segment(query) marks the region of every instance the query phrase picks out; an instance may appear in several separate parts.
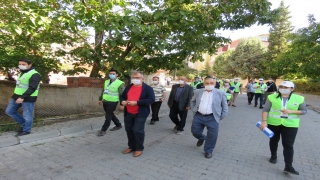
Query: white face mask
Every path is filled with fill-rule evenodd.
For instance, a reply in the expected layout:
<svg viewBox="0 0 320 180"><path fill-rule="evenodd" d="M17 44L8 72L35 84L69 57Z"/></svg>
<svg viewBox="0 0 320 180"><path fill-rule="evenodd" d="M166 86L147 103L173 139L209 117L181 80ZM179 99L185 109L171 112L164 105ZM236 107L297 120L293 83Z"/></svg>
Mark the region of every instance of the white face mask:
<svg viewBox="0 0 320 180"><path fill-rule="evenodd" d="M153 85L154 83L155 85L159 83L159 81L153 81Z"/></svg>
<svg viewBox="0 0 320 180"><path fill-rule="evenodd" d="M20 68L18 69L24 70L28 69L27 66L21 65L17 66Z"/></svg>
<svg viewBox="0 0 320 180"><path fill-rule="evenodd" d="M279 89L279 92L282 94L290 94L291 92L291 90L289 89Z"/></svg>
<svg viewBox="0 0 320 180"><path fill-rule="evenodd" d="M179 84L184 84L185 82L183 80L179 80Z"/></svg>
<svg viewBox="0 0 320 180"><path fill-rule="evenodd" d="M211 91L212 90L216 87L212 85L207 85L209 86L205 86L205 90Z"/></svg>
<svg viewBox="0 0 320 180"><path fill-rule="evenodd" d="M272 80L269 80L269 83L272 83Z"/></svg>
<svg viewBox="0 0 320 180"><path fill-rule="evenodd" d="M131 82L135 85L140 85L141 84L141 80L137 79L131 79Z"/></svg>

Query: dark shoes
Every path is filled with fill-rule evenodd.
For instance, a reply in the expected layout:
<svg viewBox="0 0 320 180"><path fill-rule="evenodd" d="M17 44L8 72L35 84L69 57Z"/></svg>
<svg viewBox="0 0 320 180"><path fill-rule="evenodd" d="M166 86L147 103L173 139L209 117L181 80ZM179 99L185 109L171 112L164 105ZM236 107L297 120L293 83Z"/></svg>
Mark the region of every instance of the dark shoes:
<svg viewBox="0 0 320 180"><path fill-rule="evenodd" d="M15 135L16 137L21 136L27 135L31 133L29 132L25 132L23 131Z"/></svg>
<svg viewBox="0 0 320 180"><path fill-rule="evenodd" d="M19 133L23 132L23 128L21 127L15 132Z"/></svg>
<svg viewBox="0 0 320 180"><path fill-rule="evenodd" d="M259 107L259 109L263 109L265 107Z"/></svg>
<svg viewBox="0 0 320 180"><path fill-rule="evenodd" d="M270 163L275 164L276 164L277 160L277 156L273 155L272 155L269 161Z"/></svg>
<svg viewBox="0 0 320 180"><path fill-rule="evenodd" d="M178 127L177 125L172 129L175 131L177 131Z"/></svg>
<svg viewBox="0 0 320 180"><path fill-rule="evenodd" d="M236 105L231 105L234 107L236 107Z"/></svg>
<svg viewBox="0 0 320 180"><path fill-rule="evenodd" d="M212 153L209 153L205 152L205 157L207 158L211 158L212 157Z"/></svg>
<svg viewBox="0 0 320 180"><path fill-rule="evenodd" d="M107 133L104 131L100 130L99 132L98 130L97 136L103 136Z"/></svg>
<svg viewBox="0 0 320 180"><path fill-rule="evenodd" d="M253 107L257 107L257 105L256 105Z"/></svg>
<svg viewBox="0 0 320 180"><path fill-rule="evenodd" d="M122 126L115 126L111 129L110 130L110 131L114 131L118 130L122 128Z"/></svg>
<svg viewBox="0 0 320 180"><path fill-rule="evenodd" d="M285 167L284 172L285 173L287 173L288 175L288 173L296 175L299 175L299 171L298 173L293 167Z"/></svg>
<svg viewBox="0 0 320 180"><path fill-rule="evenodd" d="M202 145L204 142L204 140L198 140L197 144L195 145L198 147L202 146Z"/></svg>
<svg viewBox="0 0 320 180"><path fill-rule="evenodd" d="M150 124L155 124L155 121L151 120Z"/></svg>

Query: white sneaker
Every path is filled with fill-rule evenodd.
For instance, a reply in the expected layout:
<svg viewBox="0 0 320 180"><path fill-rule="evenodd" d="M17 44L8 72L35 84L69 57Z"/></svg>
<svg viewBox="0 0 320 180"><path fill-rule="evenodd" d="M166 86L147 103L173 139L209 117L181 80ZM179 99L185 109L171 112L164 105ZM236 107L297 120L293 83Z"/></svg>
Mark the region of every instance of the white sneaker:
<svg viewBox="0 0 320 180"><path fill-rule="evenodd" d="M176 134L178 135L182 135L182 131L177 131Z"/></svg>

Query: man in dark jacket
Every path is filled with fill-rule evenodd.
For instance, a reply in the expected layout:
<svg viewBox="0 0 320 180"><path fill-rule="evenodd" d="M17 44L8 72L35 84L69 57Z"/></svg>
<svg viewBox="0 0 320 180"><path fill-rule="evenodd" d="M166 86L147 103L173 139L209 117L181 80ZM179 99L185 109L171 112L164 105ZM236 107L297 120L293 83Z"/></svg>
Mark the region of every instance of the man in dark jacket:
<svg viewBox="0 0 320 180"><path fill-rule="evenodd" d="M277 88L275 83L274 82L272 78L269 78L268 82L266 83L267 87L267 91L265 93L264 100L264 104L265 104L267 99L269 95L274 94L276 91L277 93Z"/></svg>
<svg viewBox="0 0 320 180"><path fill-rule="evenodd" d="M15 136L21 136L25 135L30 134L32 127L33 121L33 117L34 105L37 99L41 77L39 73L32 67L32 61L28 59L19 59L19 65L20 73L17 78L16 85L15 89L10 101L6 110L6 114L10 116L13 119L22 127L18 130L18 134ZM22 116L16 111L22 107L23 111Z"/></svg>
<svg viewBox="0 0 320 180"><path fill-rule="evenodd" d="M138 72L133 72L131 78L132 84L128 85L120 96L120 101L123 109L124 105L124 122L128 140L128 146L130 146L121 153L126 154L130 153L134 151L134 157L137 157L141 155L144 148L143 143L144 145L145 130L144 132L145 124L146 120L150 113L150 105L155 102L155 97L153 89L148 85L143 82L144 79L142 74Z"/></svg>
<svg viewBox="0 0 320 180"><path fill-rule="evenodd" d="M185 125L188 111L190 108L190 101L193 95L193 89L190 85L186 84L186 77L184 76L180 76L179 79L179 84L177 84L173 85L170 94L168 101L168 105L170 109L169 117L175 125L174 130L178 136L179 135L182 134L183 129ZM178 114L180 117L180 122L178 116Z"/></svg>

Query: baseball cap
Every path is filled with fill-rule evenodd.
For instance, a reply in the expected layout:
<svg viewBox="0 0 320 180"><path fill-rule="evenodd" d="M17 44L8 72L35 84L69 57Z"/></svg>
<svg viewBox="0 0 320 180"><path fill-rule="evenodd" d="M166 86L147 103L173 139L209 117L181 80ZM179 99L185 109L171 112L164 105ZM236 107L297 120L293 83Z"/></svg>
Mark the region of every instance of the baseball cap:
<svg viewBox="0 0 320 180"><path fill-rule="evenodd" d="M294 88L294 83L290 81L283 81L279 86L291 87Z"/></svg>
<svg viewBox="0 0 320 180"><path fill-rule="evenodd" d="M265 79L261 78L260 77L259 81L263 81Z"/></svg>

